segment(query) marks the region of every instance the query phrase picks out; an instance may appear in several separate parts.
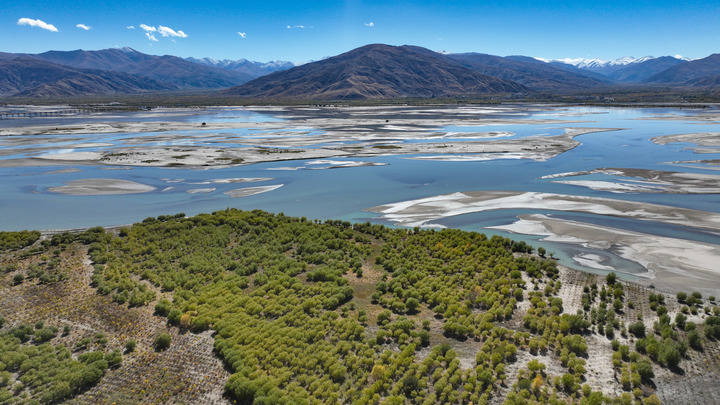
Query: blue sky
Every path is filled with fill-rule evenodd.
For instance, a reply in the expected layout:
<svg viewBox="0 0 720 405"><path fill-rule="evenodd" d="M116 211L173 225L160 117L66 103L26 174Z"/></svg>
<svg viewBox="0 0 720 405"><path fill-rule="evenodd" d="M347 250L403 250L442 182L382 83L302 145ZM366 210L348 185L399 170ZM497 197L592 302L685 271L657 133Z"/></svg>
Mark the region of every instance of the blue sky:
<svg viewBox="0 0 720 405"><path fill-rule="evenodd" d="M509 1L269 1L122 1L0 0L0 51L34 53L49 50L95 49L128 46L147 53L236 59L308 61L334 55L368 43L413 44L439 51L460 52L480 52L501 55L519 54L549 58L582 57L616 58L621 56L676 55L698 58L720 51L720 1ZM78 28L78 23L87 26L89 30Z"/></svg>

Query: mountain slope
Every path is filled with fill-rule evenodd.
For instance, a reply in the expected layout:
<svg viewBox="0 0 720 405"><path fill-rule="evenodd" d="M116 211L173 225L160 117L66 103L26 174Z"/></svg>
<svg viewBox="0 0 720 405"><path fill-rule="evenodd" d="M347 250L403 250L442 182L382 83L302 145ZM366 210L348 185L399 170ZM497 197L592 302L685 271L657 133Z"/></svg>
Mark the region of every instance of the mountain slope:
<svg viewBox="0 0 720 405"><path fill-rule="evenodd" d="M656 74L647 79L647 82L656 83L684 83L713 76L720 75L720 54L713 54L705 58L683 62L672 67L666 70Z"/></svg>
<svg viewBox="0 0 720 405"><path fill-rule="evenodd" d="M72 51L51 51L31 56L46 61L81 69L96 69L141 75L161 83L183 89L201 89L229 87L244 83L255 77L245 73L232 71L193 62L177 57L168 55L162 56L148 55L128 48L91 51L78 50Z"/></svg>
<svg viewBox="0 0 720 405"><path fill-rule="evenodd" d="M448 54L447 56L457 61L467 68L483 74L513 81L524 85L533 90L540 91L568 91L584 89L602 86L608 83L593 78L572 72L559 69L553 66L533 58L521 56L511 56L505 57L476 53Z"/></svg>
<svg viewBox="0 0 720 405"><path fill-rule="evenodd" d="M28 57L19 57L11 60L0 60L0 96L51 97L120 93L124 94L168 90L174 88L158 83L152 79L120 72L112 72L97 70L86 70L76 69Z"/></svg>
<svg viewBox="0 0 720 405"><path fill-rule="evenodd" d="M295 66L293 63L285 61L259 62L250 61L245 59L233 60L228 59L218 60L210 58L194 58L190 57L185 59L192 62L215 67L244 74L251 78L255 78L275 72L289 69Z"/></svg>
<svg viewBox="0 0 720 405"><path fill-rule="evenodd" d="M642 63L656 58L649 56L638 58L627 56L607 61L595 58L590 59L582 58L567 58L554 60L549 62L557 62L572 65L582 70L598 73L608 77L612 77L612 74L629 66Z"/></svg>
<svg viewBox="0 0 720 405"><path fill-rule="evenodd" d="M691 80L687 82L688 85L694 87L699 87L711 89L716 90L720 89L720 75L716 75L712 76L709 76L698 79Z"/></svg>
<svg viewBox="0 0 720 405"><path fill-rule="evenodd" d="M611 78L620 82L633 83L643 82L653 76L670 68L685 62L681 59L669 56L664 56L662 57L654 58L636 63L632 63L614 71L608 75Z"/></svg>
<svg viewBox="0 0 720 405"><path fill-rule="evenodd" d="M352 99L376 98L466 96L486 94L527 92L527 88L520 84L477 73L438 53L415 46L392 46L380 44L374 44L361 47L340 55L265 76L225 91L226 94L250 97L277 98Z"/></svg>

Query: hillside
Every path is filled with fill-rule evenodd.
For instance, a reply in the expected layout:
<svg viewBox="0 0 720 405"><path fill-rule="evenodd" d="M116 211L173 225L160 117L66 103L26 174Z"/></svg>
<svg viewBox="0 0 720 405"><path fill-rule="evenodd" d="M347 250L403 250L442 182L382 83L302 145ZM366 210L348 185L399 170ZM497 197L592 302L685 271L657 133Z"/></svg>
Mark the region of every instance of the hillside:
<svg viewBox="0 0 720 405"><path fill-rule="evenodd" d="M215 67L244 74L251 78L255 78L275 72L289 69L295 66L292 62L285 61L259 62L251 61L246 59L232 60L228 59L218 60L210 58L192 58L185 59L192 62Z"/></svg>
<svg viewBox="0 0 720 405"><path fill-rule="evenodd" d="M336 99L374 99L412 97L426 98L452 96L468 96L486 94L526 93L528 88L518 83L477 73L442 55L420 47L374 44L361 47L334 57L296 67L256 79L244 85L227 90L226 94L248 97L277 98Z"/></svg>
<svg viewBox="0 0 720 405"><path fill-rule="evenodd" d="M169 85L161 84L151 79L127 73L85 69L76 69L27 57L17 57L19 58L0 60L0 96L49 97L60 97L93 94L131 94L175 89Z"/></svg>
<svg viewBox="0 0 720 405"><path fill-rule="evenodd" d="M705 58L684 62L652 76L646 82L655 83L684 83L703 78L720 75L720 54L713 54Z"/></svg>
<svg viewBox="0 0 720 405"><path fill-rule="evenodd" d="M666 70L685 62L681 59L669 56L662 57L654 58L631 64L630 64L614 71L608 75L611 78L620 82L631 83L638 83L646 81L651 77Z"/></svg>
<svg viewBox="0 0 720 405"><path fill-rule="evenodd" d="M460 54L450 54L448 57L479 73L519 83L535 91L568 91L601 87L610 84L607 80L603 81L587 76L556 68L549 64L532 58L520 56L503 57L478 53L464 53Z"/></svg>
<svg viewBox="0 0 720 405"><path fill-rule="evenodd" d="M156 217L108 233L101 228L42 237L39 232L0 232L0 357L3 363L0 403L19 396L27 402L54 403L70 398L79 403L362 403L378 403L380 398L396 404L541 403L573 404L640 403L717 403L720 393L713 381L717 371L720 330L720 309L714 299L692 294L666 295L618 280L613 274L603 277L563 269L524 243L457 230L412 230L337 221L318 222L257 211L245 212L229 209L188 218L182 214Z"/></svg>
<svg viewBox="0 0 720 405"><path fill-rule="evenodd" d="M58 64L81 69L96 69L140 75L151 79L163 84L181 89L207 89L228 87L244 83L255 77L247 73L231 71L193 62L171 55L158 56L145 54L130 48L113 48L95 51L76 50L72 51L51 51L31 56L36 58Z"/></svg>

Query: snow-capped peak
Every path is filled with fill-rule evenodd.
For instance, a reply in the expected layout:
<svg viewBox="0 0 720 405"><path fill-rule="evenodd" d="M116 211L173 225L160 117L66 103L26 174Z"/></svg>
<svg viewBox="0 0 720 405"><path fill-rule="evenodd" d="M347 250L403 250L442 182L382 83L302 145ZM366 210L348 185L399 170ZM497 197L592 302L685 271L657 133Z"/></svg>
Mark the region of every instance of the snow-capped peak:
<svg viewBox="0 0 720 405"><path fill-rule="evenodd" d="M597 58L564 58L552 60L552 61L569 64L581 68L600 68L608 66L623 66L632 64L641 63L654 58L651 56L647 56L638 58L630 56L623 57L611 60L604 60Z"/></svg>

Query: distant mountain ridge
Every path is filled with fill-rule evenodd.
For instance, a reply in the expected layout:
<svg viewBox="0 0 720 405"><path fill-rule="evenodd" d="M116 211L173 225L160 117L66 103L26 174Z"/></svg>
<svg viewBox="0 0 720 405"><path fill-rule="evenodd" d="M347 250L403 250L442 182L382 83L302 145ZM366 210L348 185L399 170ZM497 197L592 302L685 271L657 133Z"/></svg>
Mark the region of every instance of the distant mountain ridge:
<svg viewBox="0 0 720 405"><path fill-rule="evenodd" d="M138 93L153 91L163 91L176 89L174 87L162 84L148 78L121 72L114 72L91 69L78 69L52 63L25 56L20 56L15 58L0 58L0 96L45 97L64 97L91 94Z"/></svg>
<svg viewBox="0 0 720 405"><path fill-rule="evenodd" d="M184 58L168 55L148 55L130 48L116 48L93 51L50 51L38 54L0 53L0 96L59 97L110 94L130 94L165 91L218 91L222 94L250 98L339 99L360 99L423 98L493 96L517 98L569 94L601 94L605 91L626 90L679 89L683 91L720 90L720 54L714 54L702 59L692 60L671 56L634 58L626 57L610 60L571 58L549 60L518 55L500 56L478 53L445 54L410 45L397 46L371 44L341 54L298 66L286 61L255 62L244 59Z"/></svg>
<svg viewBox="0 0 720 405"><path fill-rule="evenodd" d="M59 64L82 69L99 69L140 75L180 89L207 89L228 87L249 81L255 77L241 72L234 72L214 67L191 62L175 56L166 55L160 56L150 55L139 52L131 48L113 48L96 51L77 50L73 51L51 51L35 55L33 57Z"/></svg>
<svg viewBox="0 0 720 405"><path fill-rule="evenodd" d="M528 89L519 83L479 73L444 55L416 46L392 46L381 44L370 44L336 56L306 64L258 78L243 85L226 90L225 94L247 97L270 98L341 99L430 98L437 97L464 97L483 94L527 93Z"/></svg>
<svg viewBox="0 0 720 405"><path fill-rule="evenodd" d="M563 70L533 58L521 56L511 56L505 57L476 53L463 53L461 54L448 54L447 56L468 68L483 74L517 82L535 91L570 91L601 87L609 85L609 81L595 78L575 72Z"/></svg>
<svg viewBox="0 0 720 405"><path fill-rule="evenodd" d="M646 56L638 58L628 56L607 61L595 58L567 58L548 60L537 58L538 59L554 65L558 67L562 64L573 66L582 71L592 72L603 76L614 81L625 83L643 83L653 76L676 65L684 63L687 59L671 56L654 57L650 56Z"/></svg>
<svg viewBox="0 0 720 405"><path fill-rule="evenodd" d="M269 74L278 71L290 69L295 66L292 62L284 61L257 62L244 59L233 60L229 59L224 59L220 60L211 58L195 58L191 57L186 59L186 60L197 63L246 74L254 78Z"/></svg>
<svg viewBox="0 0 720 405"><path fill-rule="evenodd" d="M592 70L601 73L611 71L615 69L619 69L625 66L644 62L655 58L652 56L648 56L637 58L630 56L623 57L607 61L597 58L565 58L550 60L542 60L546 62L558 62L572 65L582 69Z"/></svg>
<svg viewBox="0 0 720 405"><path fill-rule="evenodd" d="M720 53L716 53L705 58L688 61L676 65L668 69L658 73L649 78L647 82L656 83L702 83L704 79L708 79L714 76L720 75Z"/></svg>
<svg viewBox="0 0 720 405"><path fill-rule="evenodd" d="M223 89L238 85L263 75L288 67L287 62L258 63L245 60L224 63L213 64L206 60L191 60L169 55L158 56L146 54L127 47L88 51L84 50L64 51L50 51L38 54L26 54L0 53L0 61L7 62L22 58L23 63L5 64L2 78L5 84L0 90L0 96L16 95L30 91L47 96L60 96L146 92L150 91ZM33 64L29 60L46 62L53 65ZM64 86L57 83L58 77L64 77ZM97 85L92 85L90 77L95 77L98 81ZM35 86L41 86L46 90L29 90ZM74 77L71 86L68 81L70 76ZM118 80L114 86L112 80ZM47 73L44 78L42 72Z"/></svg>

